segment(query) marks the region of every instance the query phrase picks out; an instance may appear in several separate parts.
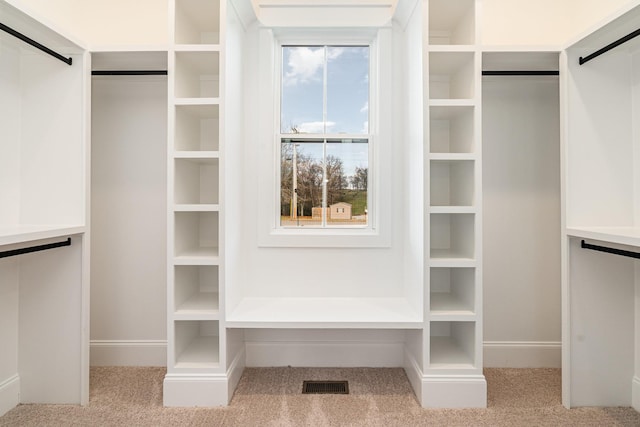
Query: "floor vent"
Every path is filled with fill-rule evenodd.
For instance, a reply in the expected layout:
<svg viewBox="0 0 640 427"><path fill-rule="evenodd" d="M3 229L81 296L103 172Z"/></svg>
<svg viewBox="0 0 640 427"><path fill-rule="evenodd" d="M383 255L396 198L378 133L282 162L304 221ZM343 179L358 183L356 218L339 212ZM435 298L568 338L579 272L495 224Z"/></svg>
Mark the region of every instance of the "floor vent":
<svg viewBox="0 0 640 427"><path fill-rule="evenodd" d="M303 381L303 394L349 394L348 381Z"/></svg>

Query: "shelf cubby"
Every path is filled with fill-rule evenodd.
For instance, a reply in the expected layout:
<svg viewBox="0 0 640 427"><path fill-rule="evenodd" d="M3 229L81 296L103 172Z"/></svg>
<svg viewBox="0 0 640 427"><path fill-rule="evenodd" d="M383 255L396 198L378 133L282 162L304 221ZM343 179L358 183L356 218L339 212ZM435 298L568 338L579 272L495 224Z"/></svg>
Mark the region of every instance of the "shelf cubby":
<svg viewBox="0 0 640 427"><path fill-rule="evenodd" d="M219 35L220 31L220 0L175 0L175 29L174 40L176 44L218 44L220 39Z"/></svg>
<svg viewBox="0 0 640 427"><path fill-rule="evenodd" d="M430 368L448 369L471 369L475 367L475 331L476 323L471 321L451 321L433 322L430 323Z"/></svg>
<svg viewBox="0 0 640 427"><path fill-rule="evenodd" d="M475 268L430 268L430 310L432 314L473 314L475 311Z"/></svg>
<svg viewBox="0 0 640 427"><path fill-rule="evenodd" d="M469 45L475 43L475 0L429 0L429 44L436 45Z"/></svg>
<svg viewBox="0 0 640 427"><path fill-rule="evenodd" d="M218 266L193 266L184 265L180 266L175 266L175 291L174 295L175 311L175 316L190 317L216 317L219 313L218 286Z"/></svg>
<svg viewBox="0 0 640 427"><path fill-rule="evenodd" d="M217 98L219 95L219 52L215 51L204 51L196 52L191 51L187 52L175 52L175 98Z"/></svg>
<svg viewBox="0 0 640 427"><path fill-rule="evenodd" d="M471 153L475 151L474 134L474 107L466 106L432 106L430 109L430 153Z"/></svg>
<svg viewBox="0 0 640 427"><path fill-rule="evenodd" d="M211 260L218 257L218 236L219 232L218 227L218 212L175 212L175 256L178 258L191 258L195 260Z"/></svg>
<svg viewBox="0 0 640 427"><path fill-rule="evenodd" d="M439 213L430 215L430 232L431 236L430 243L430 248L431 258L436 259L474 259L475 230L475 214L463 213L465 214L453 213Z"/></svg>
<svg viewBox="0 0 640 427"><path fill-rule="evenodd" d="M175 150L180 151L219 151L219 105L176 105L175 126Z"/></svg>
<svg viewBox="0 0 640 427"><path fill-rule="evenodd" d="M185 158L175 159L175 187L174 202L181 205L188 204L198 205L207 204L218 204L219 196L219 162L217 158L195 158L191 159Z"/></svg>
<svg viewBox="0 0 640 427"><path fill-rule="evenodd" d="M470 99L474 98L474 86L475 81L474 74L475 70L474 63L474 52L429 52L429 87L430 99Z"/></svg>
<svg viewBox="0 0 640 427"><path fill-rule="evenodd" d="M474 206L475 183L474 176L474 162L470 160L432 160L430 164L430 188L431 206Z"/></svg>
<svg viewBox="0 0 640 427"><path fill-rule="evenodd" d="M219 322L207 320L191 320L187 321L175 321L175 368L196 368L198 369L217 368L219 364Z"/></svg>

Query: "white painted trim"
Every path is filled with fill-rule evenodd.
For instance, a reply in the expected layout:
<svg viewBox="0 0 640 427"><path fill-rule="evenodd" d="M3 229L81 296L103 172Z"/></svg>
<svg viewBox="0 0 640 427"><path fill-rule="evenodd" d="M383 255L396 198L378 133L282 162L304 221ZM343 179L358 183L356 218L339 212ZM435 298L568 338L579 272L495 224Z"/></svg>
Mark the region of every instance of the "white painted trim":
<svg viewBox="0 0 640 427"><path fill-rule="evenodd" d="M487 388L486 381L483 375L425 375L413 355L405 353L404 369L418 401L423 408L485 408L487 404Z"/></svg>
<svg viewBox="0 0 640 427"><path fill-rule="evenodd" d="M422 396L421 403L424 408L486 408L487 404L487 384L483 375L425 375L422 379Z"/></svg>
<svg viewBox="0 0 640 427"><path fill-rule="evenodd" d="M242 373L245 357L247 366L318 366L355 367L368 366L391 367L404 366L411 381L412 369L419 378L422 374L417 363L411 356L405 355L403 364L400 356L404 346L402 342L320 342L255 342L247 341L245 350L234 358L227 372L231 378L237 368ZM484 366L491 368L560 368L562 343L554 341L485 341L484 346ZM166 354L167 342L163 340L91 340L91 366L166 366Z"/></svg>
<svg viewBox="0 0 640 427"><path fill-rule="evenodd" d="M413 389L415 395L418 402L422 402L422 393L423 387L422 383L424 375L420 366L415 358L412 354L405 352L405 358L404 369L408 379Z"/></svg>
<svg viewBox="0 0 640 427"><path fill-rule="evenodd" d="M244 346L241 350L237 353L231 362L227 371L228 385L228 396L230 401L240 380L245 367L246 361L246 351Z"/></svg>
<svg viewBox="0 0 640 427"><path fill-rule="evenodd" d="M359 342L337 341L309 342L280 341L274 342L247 341L245 344L246 348L246 366L253 367L292 366L303 367L398 367L403 365L404 343L400 342Z"/></svg>
<svg viewBox="0 0 640 427"><path fill-rule="evenodd" d="M636 376L634 376L632 383L632 406L635 410L640 412L640 377Z"/></svg>
<svg viewBox="0 0 640 427"><path fill-rule="evenodd" d="M15 375L0 383L0 416L4 415L4 414L12 409L20 403L20 379L18 374Z"/></svg>
<svg viewBox="0 0 640 427"><path fill-rule="evenodd" d="M167 340L91 340L90 345L90 366L167 366Z"/></svg>
<svg viewBox="0 0 640 427"><path fill-rule="evenodd" d="M561 368L561 361L562 343L559 341L540 342L528 341L485 341L483 346L484 350L484 367L493 368Z"/></svg>
<svg viewBox="0 0 640 427"><path fill-rule="evenodd" d="M228 385L229 379L228 374L166 374L163 386L163 405L166 407L208 407L225 406L229 403L231 396Z"/></svg>

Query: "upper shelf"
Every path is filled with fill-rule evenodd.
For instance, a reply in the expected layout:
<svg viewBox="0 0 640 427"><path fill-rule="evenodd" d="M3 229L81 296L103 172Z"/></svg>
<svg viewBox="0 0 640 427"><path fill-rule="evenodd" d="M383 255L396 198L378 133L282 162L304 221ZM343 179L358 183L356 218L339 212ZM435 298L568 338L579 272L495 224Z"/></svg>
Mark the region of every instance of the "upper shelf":
<svg viewBox="0 0 640 427"><path fill-rule="evenodd" d="M227 317L226 326L236 328L344 328L406 329L423 328L422 314L412 307L405 298L244 298L235 310Z"/></svg>
<svg viewBox="0 0 640 427"><path fill-rule="evenodd" d="M48 225L23 225L12 227L0 227L0 245L5 245L16 244L38 240L61 237L65 237L86 232L84 226L70 226L66 225L62 226Z"/></svg>
<svg viewBox="0 0 640 427"><path fill-rule="evenodd" d="M569 237L574 237L598 240L600 241L626 245L640 247L640 227L571 227L566 229L566 232Z"/></svg>
<svg viewBox="0 0 640 427"><path fill-rule="evenodd" d="M5 0L0 2L0 22L5 25L15 30L57 52L68 55L71 54L79 54L85 51L86 47L79 41L73 37L65 33L41 16L37 16L34 12L25 7L21 2L14 0ZM36 48L30 46L25 43L14 38L4 32L0 31L0 39L16 40L22 48L31 49L36 51Z"/></svg>

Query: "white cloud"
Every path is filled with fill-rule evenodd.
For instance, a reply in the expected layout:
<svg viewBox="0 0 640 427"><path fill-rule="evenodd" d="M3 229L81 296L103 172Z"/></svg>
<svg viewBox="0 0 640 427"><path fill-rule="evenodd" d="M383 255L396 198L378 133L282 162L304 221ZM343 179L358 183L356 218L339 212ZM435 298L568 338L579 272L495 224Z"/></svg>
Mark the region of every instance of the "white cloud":
<svg viewBox="0 0 640 427"><path fill-rule="evenodd" d="M283 79L285 85L295 85L299 83L306 83L314 81L321 81L323 74L319 72L322 68L324 64L324 48L320 47L296 47L290 49L290 53L286 72ZM344 52L344 48L339 48L335 47L328 49L327 59L332 60L337 58Z"/></svg>
<svg viewBox="0 0 640 427"><path fill-rule="evenodd" d="M360 110L361 113L364 113L368 111L369 109L368 101L366 101L364 105Z"/></svg>
<svg viewBox="0 0 640 427"><path fill-rule="evenodd" d="M319 121L315 122L309 122L301 123L297 128L300 133L325 133L325 122ZM331 127L335 126L335 122L328 121L326 124L327 131L328 133Z"/></svg>
<svg viewBox="0 0 640 427"><path fill-rule="evenodd" d="M370 133L369 132L369 123L370 122L366 121L363 124L363 129L362 127L361 133L366 134Z"/></svg>

